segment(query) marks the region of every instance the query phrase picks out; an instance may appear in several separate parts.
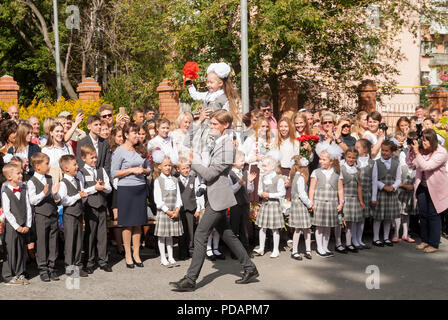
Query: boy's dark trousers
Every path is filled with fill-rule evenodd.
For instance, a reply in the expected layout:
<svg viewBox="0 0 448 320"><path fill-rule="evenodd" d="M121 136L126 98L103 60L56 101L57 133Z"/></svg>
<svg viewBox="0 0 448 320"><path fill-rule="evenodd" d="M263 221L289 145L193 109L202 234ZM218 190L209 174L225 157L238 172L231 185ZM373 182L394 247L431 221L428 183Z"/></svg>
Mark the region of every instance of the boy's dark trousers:
<svg viewBox="0 0 448 320"><path fill-rule="evenodd" d="M58 217L57 212L53 212L55 213L48 216L36 213L35 215L35 219L37 242L36 244L37 248L37 255L36 259L40 275L41 274L55 271L55 264L58 254Z"/></svg>
<svg viewBox="0 0 448 320"><path fill-rule="evenodd" d="M231 228L233 232L239 239L243 245L246 250L249 250L248 232L247 228L249 220L249 204L238 204L230 208L230 222Z"/></svg>
<svg viewBox="0 0 448 320"><path fill-rule="evenodd" d="M5 220L3 235L3 240L4 246L6 250L4 250L5 258L2 269L2 276L5 282L9 282L14 276L18 276L22 275L25 271L25 261L24 257L25 239L25 234L22 234L17 231Z"/></svg>
<svg viewBox="0 0 448 320"><path fill-rule="evenodd" d="M93 268L95 267L96 256L98 259L98 263L101 267L108 265L107 238L107 208L103 206L98 208L94 208L86 204L84 216L85 221L84 250L86 254L86 267Z"/></svg>
<svg viewBox="0 0 448 320"><path fill-rule="evenodd" d="M65 262L66 266L81 266L81 257L83 237L83 215L75 216L70 214L64 213L63 216L64 233L65 241Z"/></svg>
<svg viewBox="0 0 448 320"><path fill-rule="evenodd" d="M179 237L179 259L183 260L184 259L193 255L194 247L194 240L195 222L196 218L194 216L195 211L184 210L183 206L180 211L180 218L182 222L184 232L182 236Z"/></svg>

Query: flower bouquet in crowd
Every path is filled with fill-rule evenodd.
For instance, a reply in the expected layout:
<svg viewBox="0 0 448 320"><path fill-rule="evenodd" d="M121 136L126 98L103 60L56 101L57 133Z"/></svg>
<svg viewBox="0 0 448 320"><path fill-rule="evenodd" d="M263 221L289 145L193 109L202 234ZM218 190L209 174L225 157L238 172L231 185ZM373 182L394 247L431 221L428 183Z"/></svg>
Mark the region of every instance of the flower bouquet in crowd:
<svg viewBox="0 0 448 320"><path fill-rule="evenodd" d="M303 145L304 142L308 142L311 147L311 148L314 152L316 144L318 143L320 139L318 136L314 135L301 135L301 136L296 139L301 143L300 146L299 154L302 158L306 158L310 163L310 158L311 154L309 150L305 149Z"/></svg>
<svg viewBox="0 0 448 320"><path fill-rule="evenodd" d="M260 206L259 203L258 203L254 202L256 203L251 203L250 207L250 211L249 216L250 221L255 223L256 220L259 213Z"/></svg>
<svg viewBox="0 0 448 320"><path fill-rule="evenodd" d="M4 233L3 232L5 218L3 214L2 208L0 208L0 234Z"/></svg>
<svg viewBox="0 0 448 320"><path fill-rule="evenodd" d="M188 61L185 65L182 70L183 74L183 87L185 87L185 84L190 85L192 84L192 80L196 80L198 78L198 74L196 73L200 72L200 68L196 62L192 62Z"/></svg>

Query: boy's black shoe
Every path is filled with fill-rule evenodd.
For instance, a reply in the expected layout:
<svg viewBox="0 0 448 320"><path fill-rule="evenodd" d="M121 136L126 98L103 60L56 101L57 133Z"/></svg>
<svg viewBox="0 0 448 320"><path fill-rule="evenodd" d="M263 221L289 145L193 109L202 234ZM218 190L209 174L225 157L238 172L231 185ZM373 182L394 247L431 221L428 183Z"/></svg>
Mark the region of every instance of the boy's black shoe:
<svg viewBox="0 0 448 320"><path fill-rule="evenodd" d="M169 282L169 286L170 285L174 288L173 291L184 292L191 292L195 290L196 289L196 285L197 284L193 283L185 277L183 278L177 282Z"/></svg>
<svg viewBox="0 0 448 320"><path fill-rule="evenodd" d="M58 281L60 280L56 273L53 271L49 273L49 277L51 281Z"/></svg>
<svg viewBox="0 0 448 320"><path fill-rule="evenodd" d="M106 272L112 272L112 268L108 265L103 265L105 266L100 266L100 269Z"/></svg>
<svg viewBox="0 0 448 320"><path fill-rule="evenodd" d="M249 271L247 270L244 271L244 274L243 274L241 279L235 280L235 283L238 284L246 284L250 282L259 276L258 270L255 267L254 269Z"/></svg>
<svg viewBox="0 0 448 320"><path fill-rule="evenodd" d="M90 267L85 267L84 270L86 272L89 274L93 274L94 272L94 268Z"/></svg>
<svg viewBox="0 0 448 320"><path fill-rule="evenodd" d="M46 282L50 282L50 278L47 272L40 274L40 277L41 281Z"/></svg>
<svg viewBox="0 0 448 320"><path fill-rule="evenodd" d="M88 273L84 270L81 268L79 270L79 276L82 277L88 277Z"/></svg>

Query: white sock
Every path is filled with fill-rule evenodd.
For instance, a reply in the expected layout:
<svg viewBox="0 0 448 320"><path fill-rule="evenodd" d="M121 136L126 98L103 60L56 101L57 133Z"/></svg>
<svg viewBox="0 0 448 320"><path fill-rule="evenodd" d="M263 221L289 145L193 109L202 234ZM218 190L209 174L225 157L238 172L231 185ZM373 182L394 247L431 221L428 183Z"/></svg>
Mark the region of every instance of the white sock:
<svg viewBox="0 0 448 320"><path fill-rule="evenodd" d="M266 228L260 228L260 229L259 233L260 251L264 252L266 237Z"/></svg>
<svg viewBox="0 0 448 320"><path fill-rule="evenodd" d="M330 250L328 248L328 244L330 239L331 233L331 227L325 227L324 230L323 234L323 238L322 242L323 250L326 252L330 252Z"/></svg>
<svg viewBox="0 0 448 320"><path fill-rule="evenodd" d="M165 245L166 237L158 237L158 246L161 258L161 262L167 262L166 256L165 253Z"/></svg>
<svg viewBox="0 0 448 320"><path fill-rule="evenodd" d="M379 232L381 224L381 220L374 220L373 227L374 236L373 241L378 241L379 239Z"/></svg>
<svg viewBox="0 0 448 320"><path fill-rule="evenodd" d="M221 255L222 253L218 250L219 246L219 244L220 236L218 232L214 229L213 233L212 231L213 237L213 253L216 255Z"/></svg>
<svg viewBox="0 0 448 320"><path fill-rule="evenodd" d="M384 236L384 240L388 240L389 238L390 231L392 220L384 220L383 222Z"/></svg>
<svg viewBox="0 0 448 320"><path fill-rule="evenodd" d="M358 243L362 246L365 246L365 243L363 243L362 239L364 227L365 220L362 220L364 221L358 223L357 232L357 239Z"/></svg>
<svg viewBox="0 0 448 320"><path fill-rule="evenodd" d="M401 220L403 228L403 236L407 238L409 237L408 231L409 232L408 228L409 216L407 215L401 215Z"/></svg>
<svg viewBox="0 0 448 320"><path fill-rule="evenodd" d="M173 238L171 237L166 237L166 245L168 256L168 261L171 262L175 262L175 261L173 257Z"/></svg>
<svg viewBox="0 0 448 320"><path fill-rule="evenodd" d="M309 229L304 229L304 233L305 241L306 251L311 253L311 230Z"/></svg>
<svg viewBox="0 0 448 320"><path fill-rule="evenodd" d="M399 233L401 221L401 218L396 218L395 220L395 224L394 237L398 237L397 238L399 237Z"/></svg>
<svg viewBox="0 0 448 320"><path fill-rule="evenodd" d="M272 252L274 253L278 253L279 252L280 234L279 229L274 229L273 232L273 241L274 247Z"/></svg>
<svg viewBox="0 0 448 320"><path fill-rule="evenodd" d="M358 239L359 225L359 223L353 222L351 222L351 240L352 244L356 247L360 246L360 245L357 239Z"/></svg>
<svg viewBox="0 0 448 320"><path fill-rule="evenodd" d="M335 241L336 247L338 247L342 245L341 237L341 233L342 227L340 226L336 226L335 228L334 226Z"/></svg>
<svg viewBox="0 0 448 320"><path fill-rule="evenodd" d="M317 252L320 254L325 254L326 252L323 248L323 227L316 227L315 234L317 248Z"/></svg>
<svg viewBox="0 0 448 320"><path fill-rule="evenodd" d="M352 242L351 243L352 235L352 227L354 223L350 222L347 222L346 235L346 246L351 246Z"/></svg>
<svg viewBox="0 0 448 320"><path fill-rule="evenodd" d="M293 241L292 254L298 253L298 248L301 232L302 231L298 228L296 228L294 233L293 236Z"/></svg>
<svg viewBox="0 0 448 320"><path fill-rule="evenodd" d="M212 232L210 235L209 235L207 243L207 250L206 252L207 256L212 256L213 254L212 248L213 231Z"/></svg>

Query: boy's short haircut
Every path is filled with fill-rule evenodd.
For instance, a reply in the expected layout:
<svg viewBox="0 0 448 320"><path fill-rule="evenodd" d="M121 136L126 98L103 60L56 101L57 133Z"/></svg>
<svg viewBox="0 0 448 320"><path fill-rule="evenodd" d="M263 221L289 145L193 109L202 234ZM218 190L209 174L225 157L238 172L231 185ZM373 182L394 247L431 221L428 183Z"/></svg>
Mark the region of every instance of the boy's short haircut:
<svg viewBox="0 0 448 320"><path fill-rule="evenodd" d="M446 108L445 106L442 110L442 114L443 113L448 111L448 105Z"/></svg>
<svg viewBox="0 0 448 320"><path fill-rule="evenodd" d="M13 156L13 158L12 156L9 162L15 163L16 162L20 163L21 166L23 163L23 162L22 158L21 158L17 156Z"/></svg>
<svg viewBox="0 0 448 320"><path fill-rule="evenodd" d="M40 164L46 160L50 160L49 156L47 154L40 152L38 152L32 155L30 163L32 167L36 167L35 166Z"/></svg>
<svg viewBox="0 0 448 320"><path fill-rule="evenodd" d="M390 147L392 152L395 152L397 150L397 146L395 144L392 140L384 140L381 145L382 146Z"/></svg>
<svg viewBox="0 0 448 320"><path fill-rule="evenodd" d="M22 170L21 167L16 164L12 163L8 163L3 167L2 172L4 176L4 177L8 179L11 175L14 170Z"/></svg>
<svg viewBox="0 0 448 320"><path fill-rule="evenodd" d="M437 112L437 114L441 114L440 109L435 107L434 107L429 110L429 114L434 113L432 112Z"/></svg>
<svg viewBox="0 0 448 320"><path fill-rule="evenodd" d="M109 124L109 123L105 120L101 120L101 126L107 126L108 128Z"/></svg>
<svg viewBox="0 0 448 320"><path fill-rule="evenodd" d="M434 125L434 120L432 118L428 117L426 119L425 117L423 121L431 121Z"/></svg>
<svg viewBox="0 0 448 320"><path fill-rule="evenodd" d="M169 127L171 124L171 123L168 119L164 118L160 119L159 119L156 125L157 130L161 125L165 123L168 124Z"/></svg>
<svg viewBox="0 0 448 320"><path fill-rule="evenodd" d="M186 159L188 158L181 156L183 157L179 157L177 164L177 166L184 165L190 165L190 163L189 159Z"/></svg>
<svg viewBox="0 0 448 320"><path fill-rule="evenodd" d="M100 121L101 123L101 120L99 116L95 115L91 115L87 118L86 123L87 126L91 124L96 121Z"/></svg>
<svg viewBox="0 0 448 320"><path fill-rule="evenodd" d="M400 131L396 131L398 132L395 132L394 137L405 137L407 136L403 133L405 132Z"/></svg>
<svg viewBox="0 0 448 320"><path fill-rule="evenodd" d="M76 161L76 159L74 155L64 155L60 158L59 163L59 165L62 171L64 172L64 167L68 165L72 160Z"/></svg>
<svg viewBox="0 0 448 320"><path fill-rule="evenodd" d="M135 115L139 113L144 113L144 111L140 108L135 108L133 111L132 115L134 116Z"/></svg>
<svg viewBox="0 0 448 320"><path fill-rule="evenodd" d="M81 155L82 159L83 158L90 154L96 154L96 149L92 146L94 145L86 144L84 145L82 145L80 149Z"/></svg>
<svg viewBox="0 0 448 320"><path fill-rule="evenodd" d="M111 105L107 104L105 104L101 105L98 109L98 112L99 114L106 110L109 111L113 112L113 107Z"/></svg>
<svg viewBox="0 0 448 320"><path fill-rule="evenodd" d="M145 110L144 114L145 112L145 114L151 111L154 112L156 111L151 107L146 107Z"/></svg>

